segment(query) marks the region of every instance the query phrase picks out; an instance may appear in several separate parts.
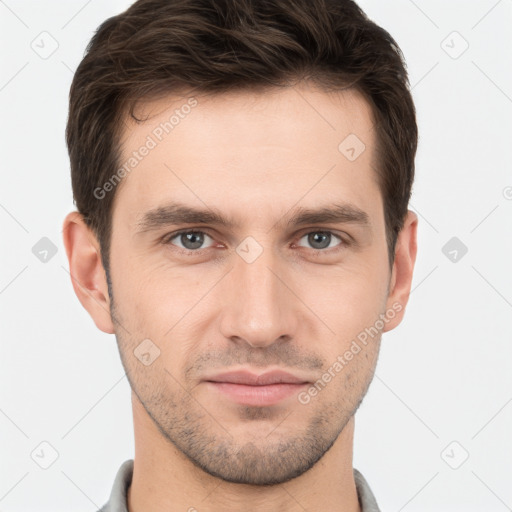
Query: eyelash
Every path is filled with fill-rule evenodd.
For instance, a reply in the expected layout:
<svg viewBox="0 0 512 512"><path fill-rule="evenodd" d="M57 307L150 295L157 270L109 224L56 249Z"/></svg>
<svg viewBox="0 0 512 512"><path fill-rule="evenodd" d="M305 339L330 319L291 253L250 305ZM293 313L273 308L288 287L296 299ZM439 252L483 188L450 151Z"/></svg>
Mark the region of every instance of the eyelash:
<svg viewBox="0 0 512 512"><path fill-rule="evenodd" d="M329 234L339 239L340 242L338 246L332 248L318 249L310 248L316 255L327 254L331 254L343 249L351 245L351 241L346 238L339 235L328 229L316 229L300 233L299 240L308 235L314 233L318 233ZM213 239L213 237L208 232L194 229L183 229L165 235L161 240L162 245L174 245L171 240L173 240L182 234L204 234ZM200 253L203 251L210 249L210 247L194 250L186 249L176 246L174 246L177 251L187 255L192 255Z"/></svg>

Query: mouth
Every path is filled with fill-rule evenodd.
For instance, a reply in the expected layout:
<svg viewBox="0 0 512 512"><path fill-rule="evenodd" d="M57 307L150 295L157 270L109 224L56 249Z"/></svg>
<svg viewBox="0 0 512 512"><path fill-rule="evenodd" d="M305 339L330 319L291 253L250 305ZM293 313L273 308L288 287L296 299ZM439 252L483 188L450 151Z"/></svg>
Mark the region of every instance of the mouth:
<svg viewBox="0 0 512 512"><path fill-rule="evenodd" d="M277 370L257 375L247 371L239 371L229 372L213 376L208 378L204 381L212 391L216 392L240 405L263 406L268 406L277 404L285 399L298 393L302 388L311 384L308 380L295 376L287 372Z"/></svg>

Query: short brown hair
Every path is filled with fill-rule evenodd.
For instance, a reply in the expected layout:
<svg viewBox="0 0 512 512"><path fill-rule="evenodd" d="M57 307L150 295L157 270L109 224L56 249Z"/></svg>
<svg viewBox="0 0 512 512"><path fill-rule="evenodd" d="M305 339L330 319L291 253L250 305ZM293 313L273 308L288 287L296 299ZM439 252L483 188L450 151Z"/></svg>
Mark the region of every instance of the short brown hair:
<svg viewBox="0 0 512 512"><path fill-rule="evenodd" d="M352 88L363 94L372 108L377 136L377 172L383 198L389 261L393 263L396 240L405 219L414 176L414 161L418 137L415 111L402 52L390 34L367 18L364 12L351 0L139 0L124 12L105 21L96 31L76 72L71 86L66 137L70 158L73 193L76 207L99 240L103 265L108 274L114 191L99 200L94 191L114 175L120 164L120 128L127 113L134 118L134 103L143 98L185 90L217 94L237 89L287 87L302 80L309 80L327 91Z"/></svg>

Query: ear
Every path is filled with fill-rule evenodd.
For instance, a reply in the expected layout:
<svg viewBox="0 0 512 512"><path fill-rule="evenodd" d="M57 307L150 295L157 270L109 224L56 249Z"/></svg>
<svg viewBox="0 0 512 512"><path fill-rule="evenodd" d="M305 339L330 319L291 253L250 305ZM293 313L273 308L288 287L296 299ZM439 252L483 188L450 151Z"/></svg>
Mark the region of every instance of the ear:
<svg viewBox="0 0 512 512"><path fill-rule="evenodd" d="M63 224L63 240L67 255L73 288L81 304L88 312L99 329L107 334L114 334L114 328L111 316L110 301L105 271L101 259L100 247L96 237L87 225L79 212L75 211L67 215Z"/></svg>
<svg viewBox="0 0 512 512"><path fill-rule="evenodd" d="M386 323L383 332L390 331L400 324L403 318L410 293L414 266L416 260L417 248L417 230L418 218L416 214L409 210L406 216L403 227L398 236L397 241L393 266L390 282L389 292L386 307L386 311L393 310L397 313L393 318Z"/></svg>

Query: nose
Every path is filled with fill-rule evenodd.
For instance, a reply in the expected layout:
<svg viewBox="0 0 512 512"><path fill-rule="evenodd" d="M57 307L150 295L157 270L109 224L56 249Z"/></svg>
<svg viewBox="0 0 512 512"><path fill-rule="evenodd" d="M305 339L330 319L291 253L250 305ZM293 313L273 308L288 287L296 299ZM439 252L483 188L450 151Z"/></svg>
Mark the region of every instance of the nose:
<svg viewBox="0 0 512 512"><path fill-rule="evenodd" d="M244 342L255 348L262 348L267 347L278 341L288 340L295 337L300 313L300 302L291 290L294 290L291 274L285 263L279 264L278 257L273 255L271 249L265 249L257 259L249 263L235 253L234 258L234 266L223 281L221 317L221 331L224 336L233 341Z"/></svg>

